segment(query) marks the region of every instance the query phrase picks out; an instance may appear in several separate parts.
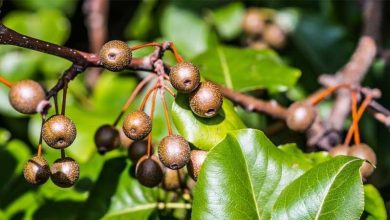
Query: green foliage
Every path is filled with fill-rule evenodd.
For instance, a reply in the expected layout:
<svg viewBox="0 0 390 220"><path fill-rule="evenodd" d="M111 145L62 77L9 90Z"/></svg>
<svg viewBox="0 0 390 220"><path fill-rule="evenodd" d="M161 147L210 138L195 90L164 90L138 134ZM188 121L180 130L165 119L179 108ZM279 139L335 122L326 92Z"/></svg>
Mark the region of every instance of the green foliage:
<svg viewBox="0 0 390 220"><path fill-rule="evenodd" d="M202 76L210 80L226 86L235 90L242 91L248 91L258 89L267 89L271 91L285 91L290 87L294 85L301 74L299 70L285 65L281 60L276 53L271 50L265 49L266 50L244 49L222 46L217 46L210 49L206 52L197 57L194 61L200 68Z"/></svg>
<svg viewBox="0 0 390 220"><path fill-rule="evenodd" d="M370 184L366 184L365 186L364 184L364 191L365 199L364 197L365 205L364 210L367 214L367 220L383 220L387 219L387 214L385 206L383 199L378 191L374 186Z"/></svg>

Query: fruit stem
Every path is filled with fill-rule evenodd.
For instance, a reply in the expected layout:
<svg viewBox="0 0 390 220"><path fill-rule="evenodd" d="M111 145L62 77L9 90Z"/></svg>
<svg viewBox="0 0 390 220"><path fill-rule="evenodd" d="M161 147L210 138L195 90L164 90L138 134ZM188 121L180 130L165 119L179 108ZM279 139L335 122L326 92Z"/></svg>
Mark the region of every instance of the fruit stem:
<svg viewBox="0 0 390 220"><path fill-rule="evenodd" d="M335 86L332 86L327 88L323 91L318 94L311 99L310 102L313 106L316 105L326 98L327 96L331 94L337 90L341 88L351 88L351 85L347 83L342 83L344 84L339 84Z"/></svg>
<svg viewBox="0 0 390 220"><path fill-rule="evenodd" d="M63 92L63 96L62 105L61 115L65 115L66 103L67 94L68 82L66 79L64 82Z"/></svg>
<svg viewBox="0 0 390 220"><path fill-rule="evenodd" d="M56 116L57 115L59 114L58 103L58 96L56 93L53 97L55 109Z"/></svg>
<svg viewBox="0 0 390 220"><path fill-rule="evenodd" d="M173 133L173 132L169 116L168 109L165 97L164 90L161 90L160 97L161 97L161 101L163 106L164 114L166 120L168 131L168 135L172 135Z"/></svg>
<svg viewBox="0 0 390 220"><path fill-rule="evenodd" d="M170 48L174 55L178 63L179 62L183 62L183 58L181 57L177 51L176 47L173 42L169 42Z"/></svg>
<svg viewBox="0 0 390 220"><path fill-rule="evenodd" d="M357 98L356 91L352 91L351 95L352 97L352 115L354 134L354 138L355 144L360 144L360 137L358 125L357 114Z"/></svg>
<svg viewBox="0 0 390 220"><path fill-rule="evenodd" d="M356 120L359 121L361 118L364 112L368 106L370 102L371 102L373 97L371 95L367 95L369 96L366 96L363 102L359 108L357 114ZM350 141L351 141L352 135L354 132L354 128L355 127L351 126L348 131L344 144L345 145L349 145Z"/></svg>
<svg viewBox="0 0 390 220"><path fill-rule="evenodd" d="M61 157L63 160L66 156L65 153L65 149L61 149Z"/></svg>
<svg viewBox="0 0 390 220"><path fill-rule="evenodd" d="M42 153L42 133L44 122L45 124L46 115L42 114L41 116L42 116L41 128L39 140L38 147L38 151L37 153L38 157L41 157Z"/></svg>
<svg viewBox="0 0 390 220"><path fill-rule="evenodd" d="M156 89L152 90L154 91L152 99L152 105L150 111L150 116L152 124L153 124L154 114L155 106L157 91ZM152 130L148 136L148 137L147 154L149 158L151 156L151 152L152 136Z"/></svg>
<svg viewBox="0 0 390 220"><path fill-rule="evenodd" d="M154 87L149 90L145 96L140 106L139 110L142 111L143 111L148 100L152 92L153 92L160 86L158 82L157 82Z"/></svg>
<svg viewBox="0 0 390 220"><path fill-rule="evenodd" d="M162 86L164 90L168 92L171 96L175 98L176 96L174 92L168 87L165 85Z"/></svg>
<svg viewBox="0 0 390 220"><path fill-rule="evenodd" d="M122 117L133 101L138 94L145 85L151 80L157 76L154 74L150 74L140 82L134 90L131 95L123 106L120 113L119 114L113 124L114 128L117 125Z"/></svg>
<svg viewBox="0 0 390 220"><path fill-rule="evenodd" d="M0 82L7 86L9 88L10 88L14 85L6 79L4 77L0 76Z"/></svg>
<svg viewBox="0 0 390 220"><path fill-rule="evenodd" d="M148 43L144 44L131 47L132 52L133 51L143 48L151 46L162 47L162 44L157 42L150 42L152 43Z"/></svg>

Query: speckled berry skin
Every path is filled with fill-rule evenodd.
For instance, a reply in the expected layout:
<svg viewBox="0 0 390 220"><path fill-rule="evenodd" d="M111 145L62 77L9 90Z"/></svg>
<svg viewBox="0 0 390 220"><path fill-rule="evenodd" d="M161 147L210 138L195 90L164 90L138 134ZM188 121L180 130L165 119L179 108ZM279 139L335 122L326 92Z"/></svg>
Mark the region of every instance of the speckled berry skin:
<svg viewBox="0 0 390 220"><path fill-rule="evenodd" d="M169 135L162 139L159 145L158 149L158 153L160 161L168 168L175 170L179 169L185 166L188 162L190 158L190 147L188 142L182 137L178 135Z"/></svg>
<svg viewBox="0 0 390 220"><path fill-rule="evenodd" d="M45 92L40 84L32 80L22 80L13 85L10 90L9 95L9 100L12 107L19 112L25 114L35 114L39 103L45 99Z"/></svg>
<svg viewBox="0 0 390 220"><path fill-rule="evenodd" d="M187 166L188 172L191 177L196 181L197 179L202 165L207 156L207 151L197 150L193 150L191 151L190 160Z"/></svg>
<svg viewBox="0 0 390 220"><path fill-rule="evenodd" d="M300 132L303 132L310 128L314 121L316 116L316 112L314 107L308 103L302 102L296 102L290 106L287 111L287 115L286 122L288 127L292 130Z"/></svg>
<svg viewBox="0 0 390 220"><path fill-rule="evenodd" d="M145 156L140 159L137 164L136 169L136 177L141 184L148 187L154 187L160 184L163 178L164 173L160 165L156 160L151 157L149 157Z"/></svg>
<svg viewBox="0 0 390 220"><path fill-rule="evenodd" d="M71 158L69 157L64 157L66 158L57 159L54 163L51 168L51 179L55 185L56 185L63 188L68 188L74 185L77 181L79 177L79 166L77 162Z"/></svg>
<svg viewBox="0 0 390 220"><path fill-rule="evenodd" d="M179 62L174 66L172 67L169 75L170 81L172 85L178 92L185 93L190 93L192 92L199 86L200 82L200 74L198 68L193 64L189 62Z"/></svg>
<svg viewBox="0 0 390 220"><path fill-rule="evenodd" d="M371 164L364 162L360 169L361 175L365 178L369 177L374 171L374 166L376 166L377 162L376 154L375 153L368 145L362 143L360 144L356 144L351 147L349 151L349 155L369 161Z"/></svg>
<svg viewBox="0 0 390 220"><path fill-rule="evenodd" d="M29 159L27 163L25 164L23 173L25 178L28 183L35 185L40 185L44 183L49 179L50 175L50 168L47 161L42 157L38 156L34 156L33 158Z"/></svg>
<svg viewBox="0 0 390 220"><path fill-rule="evenodd" d="M223 96L220 90L216 85L208 81L206 81L201 83L197 89L190 95L189 100L191 109L196 115L200 117L209 118L213 117L218 114L219 111L222 106L223 102Z"/></svg>
<svg viewBox="0 0 390 220"><path fill-rule="evenodd" d="M103 154L114 149L120 145L120 136L119 132L114 126L106 124L99 127L95 134L94 138L97 149L100 154Z"/></svg>
<svg viewBox="0 0 390 220"><path fill-rule="evenodd" d="M127 137L133 140L141 140L143 139L151 132L152 128L152 123L150 118L145 112L141 111L136 111L129 113L127 117L125 119L123 125L123 131Z"/></svg>
<svg viewBox="0 0 390 220"><path fill-rule="evenodd" d="M115 72L124 70L131 62L132 56L132 51L130 47L125 42L117 40L113 40L104 44L99 53L101 61L104 67L107 69Z"/></svg>
<svg viewBox="0 0 390 220"><path fill-rule="evenodd" d="M42 130L42 136L44 141L51 147L57 149L62 149L67 147L71 145L75 139L77 134L76 128L74 123L70 119L63 115L54 115L47 120L44 124Z"/></svg>

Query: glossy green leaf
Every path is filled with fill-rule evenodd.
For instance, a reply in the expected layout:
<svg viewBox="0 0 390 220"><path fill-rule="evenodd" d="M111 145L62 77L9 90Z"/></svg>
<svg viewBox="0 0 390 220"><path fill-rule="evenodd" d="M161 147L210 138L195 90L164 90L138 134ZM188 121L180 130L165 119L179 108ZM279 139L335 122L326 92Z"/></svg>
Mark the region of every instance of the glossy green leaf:
<svg viewBox="0 0 390 220"><path fill-rule="evenodd" d="M287 185L304 172L306 168L297 163L293 156L287 154L275 147L265 135L261 131L250 129L243 129L241 130L229 132L224 140L210 150L200 172L194 194L192 218L197 219L269 219L271 214L273 205L281 192Z"/></svg>
<svg viewBox="0 0 390 220"><path fill-rule="evenodd" d="M225 99L221 110L214 118L202 118L195 115L191 110L189 106L188 96L179 93L172 107L172 115L173 121L177 129L182 136L196 147L205 150L209 150L221 141L229 131L237 129L244 128L245 126L235 111L231 102Z"/></svg>
<svg viewBox="0 0 390 220"><path fill-rule="evenodd" d="M364 160L346 156L339 156L316 166L287 186L281 193L272 210L272 219L359 219L363 211L364 205L364 196L363 187L359 170Z"/></svg>
<svg viewBox="0 0 390 220"><path fill-rule="evenodd" d="M276 53L268 49L261 50L237 48L224 46L217 46L200 55L193 60L200 68L202 76L209 80L213 81L239 91L248 91L263 88L273 91L284 91L293 86L297 81L301 74L299 70L288 66L283 63Z"/></svg>
<svg viewBox="0 0 390 220"><path fill-rule="evenodd" d="M106 162L98 179L90 194L91 195L88 199L79 215L78 219L130 219L146 219L153 212L156 207L157 197L156 199L157 188L152 189L141 186L135 178L131 177L129 173L130 165L124 157L111 159Z"/></svg>
<svg viewBox="0 0 390 220"><path fill-rule="evenodd" d="M205 22L195 14L188 10L171 5L165 9L164 13L163 13L160 25L161 27L161 31L165 39L169 40L174 42L179 51L179 53L184 55L188 58L193 57L203 52L207 49L207 41L209 32L209 28Z"/></svg>
<svg viewBox="0 0 390 220"><path fill-rule="evenodd" d="M364 211L367 215L367 220L386 220L387 218L387 214L385 205L382 197L378 190L374 186L370 184L365 184L364 187L365 202Z"/></svg>
<svg viewBox="0 0 390 220"><path fill-rule="evenodd" d="M302 150L298 148L296 144L285 144L277 147L286 153L298 159L300 159L296 162L307 164L311 167L317 165L330 159L331 159L331 156L325 151L314 152L310 153L306 153L302 152Z"/></svg>
<svg viewBox="0 0 390 220"><path fill-rule="evenodd" d="M227 40L230 40L238 36L241 32L241 28L242 20L245 10L243 3L239 2L235 2L228 5L224 7L222 7L212 12L212 17L217 30L221 37Z"/></svg>

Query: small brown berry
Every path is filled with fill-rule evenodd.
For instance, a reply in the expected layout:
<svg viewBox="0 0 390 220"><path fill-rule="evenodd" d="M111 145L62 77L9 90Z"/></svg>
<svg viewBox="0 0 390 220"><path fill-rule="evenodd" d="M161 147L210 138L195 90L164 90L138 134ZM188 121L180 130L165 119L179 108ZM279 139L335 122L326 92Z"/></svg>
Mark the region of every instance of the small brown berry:
<svg viewBox="0 0 390 220"><path fill-rule="evenodd" d="M45 92L40 84L32 80L22 80L13 85L10 90L9 95L9 99L10 103L14 109L21 113L27 114L31 114L36 113L38 105L41 101L45 100Z"/></svg>
<svg viewBox="0 0 390 220"><path fill-rule="evenodd" d="M158 185L162 180L164 175L160 165L156 160L151 157L143 156L138 162L136 168L136 177L141 184L148 187L154 187Z"/></svg>
<svg viewBox="0 0 390 220"><path fill-rule="evenodd" d="M280 27L275 24L272 24L267 26L264 32L263 38L265 42L269 44L271 47L279 49L281 48L285 45L286 41L286 34Z"/></svg>
<svg viewBox="0 0 390 220"><path fill-rule="evenodd" d="M164 165L165 166L171 169L176 170L181 168L185 166L188 162L190 158L190 147L188 142L182 137L178 135L169 135L162 139L159 145L158 150L158 154L161 161Z"/></svg>
<svg viewBox="0 0 390 220"><path fill-rule="evenodd" d="M371 164L364 162L360 169L361 175L365 178L369 177L374 171L374 166L376 166L377 162L376 156L375 152L367 145L362 143L354 145L350 148L349 155L352 156L356 157L369 161Z"/></svg>
<svg viewBox="0 0 390 220"><path fill-rule="evenodd" d="M120 137L120 144L123 148L127 149L134 141L126 136L124 132L123 133L123 129L119 129Z"/></svg>
<svg viewBox="0 0 390 220"><path fill-rule="evenodd" d="M75 184L79 177L79 166L77 162L71 158L69 157L65 157L67 158L61 158L56 160L52 166L51 169L51 179L55 185L60 186L58 187L67 188L72 186Z"/></svg>
<svg viewBox="0 0 390 220"><path fill-rule="evenodd" d="M176 190L180 188L182 183L184 179L185 174L183 169L175 170L174 170L167 168L163 179L163 183L162 185L165 190L171 191Z"/></svg>
<svg viewBox="0 0 390 220"><path fill-rule="evenodd" d="M192 150L191 153L190 160L187 167L189 175L196 181L197 179L202 165L207 156L207 151L197 150Z"/></svg>
<svg viewBox="0 0 390 220"><path fill-rule="evenodd" d="M126 136L133 140L141 140L145 138L151 132L152 128L152 122L150 118L145 112L141 111L134 111L130 113L129 113L127 117L125 119L123 125L123 130Z"/></svg>
<svg viewBox="0 0 390 220"><path fill-rule="evenodd" d="M131 161L136 162L142 157L146 155L147 153L147 141L145 140L142 140L138 141L134 141L130 146L128 149L128 156ZM153 152L153 148L152 147L151 152Z"/></svg>
<svg viewBox="0 0 390 220"><path fill-rule="evenodd" d="M109 70L114 71L120 71L124 69L131 63L132 55L132 51L130 47L125 42L117 40L113 40L104 44L99 52L101 61L104 67Z"/></svg>
<svg viewBox="0 0 390 220"><path fill-rule="evenodd" d="M71 145L75 139L77 133L76 128L72 120L63 115L55 115L51 117L44 123L42 130L42 136L46 143L51 147L57 149L62 149L67 147Z"/></svg>
<svg viewBox="0 0 390 220"><path fill-rule="evenodd" d="M329 151L329 155L333 156L334 157L340 155L349 155L349 153L350 147L346 145L338 145L334 147Z"/></svg>
<svg viewBox="0 0 390 220"><path fill-rule="evenodd" d="M120 142L120 136L119 132L114 126L110 125L106 125L100 126L96 132L94 138L96 147L97 147L99 154L103 154L114 149L119 146Z"/></svg>
<svg viewBox="0 0 390 220"><path fill-rule="evenodd" d="M172 67L169 75L172 86L178 91L182 93L188 93L192 92L199 86L200 82L200 74L198 69L194 64L187 62L180 62L176 64L176 65Z"/></svg>
<svg viewBox="0 0 390 220"><path fill-rule="evenodd" d="M223 103L223 97L221 92L219 88L214 84L208 81L204 82L202 82L198 88L191 94L189 99L190 101L190 107L193 112L194 113L200 117L210 118L216 115L220 109Z"/></svg>
<svg viewBox="0 0 390 220"><path fill-rule="evenodd" d="M260 9L256 8L249 8L246 12L243 19L242 24L243 29L246 34L250 36L260 36L265 28L266 24L267 17L266 16Z"/></svg>
<svg viewBox="0 0 390 220"><path fill-rule="evenodd" d="M28 160L24 167L24 171L23 173L25 178L28 183L35 185L40 185L44 183L49 179L50 175L50 169L47 161L42 157L38 156L34 156L34 157Z"/></svg>
<svg viewBox="0 0 390 220"><path fill-rule="evenodd" d="M287 111L287 117L286 119L287 125L290 129L295 131L302 132L306 131L313 123L315 119L316 115L316 113L315 108L311 105L307 103L303 102L296 102L290 106Z"/></svg>

